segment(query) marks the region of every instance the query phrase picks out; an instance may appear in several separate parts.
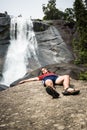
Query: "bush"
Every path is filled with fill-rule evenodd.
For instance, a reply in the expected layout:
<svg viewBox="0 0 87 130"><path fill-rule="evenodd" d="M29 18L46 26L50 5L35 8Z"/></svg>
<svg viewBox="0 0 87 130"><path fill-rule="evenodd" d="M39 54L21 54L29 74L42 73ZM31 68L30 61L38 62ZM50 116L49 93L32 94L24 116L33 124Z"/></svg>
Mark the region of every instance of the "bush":
<svg viewBox="0 0 87 130"><path fill-rule="evenodd" d="M80 73L79 79L82 80L87 80L87 70L86 72Z"/></svg>

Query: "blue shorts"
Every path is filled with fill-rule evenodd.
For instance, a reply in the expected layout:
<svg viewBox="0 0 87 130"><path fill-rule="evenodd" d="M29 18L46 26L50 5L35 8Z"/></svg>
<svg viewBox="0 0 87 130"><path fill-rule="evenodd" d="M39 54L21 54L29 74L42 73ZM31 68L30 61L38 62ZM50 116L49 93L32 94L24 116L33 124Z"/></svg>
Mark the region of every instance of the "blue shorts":
<svg viewBox="0 0 87 130"><path fill-rule="evenodd" d="M45 85L46 87L45 82L47 79L53 80L52 81L55 86L55 82L58 77L59 76L53 75L49 75L51 76L46 76L42 81L44 85L44 87Z"/></svg>

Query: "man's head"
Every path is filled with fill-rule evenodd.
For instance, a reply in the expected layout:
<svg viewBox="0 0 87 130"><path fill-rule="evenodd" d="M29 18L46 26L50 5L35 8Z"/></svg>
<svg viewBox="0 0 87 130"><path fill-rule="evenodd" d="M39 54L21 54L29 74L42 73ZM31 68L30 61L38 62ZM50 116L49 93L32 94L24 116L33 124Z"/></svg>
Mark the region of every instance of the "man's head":
<svg viewBox="0 0 87 130"><path fill-rule="evenodd" d="M47 68L41 68L42 75L43 74L44 74L50 71L47 70Z"/></svg>

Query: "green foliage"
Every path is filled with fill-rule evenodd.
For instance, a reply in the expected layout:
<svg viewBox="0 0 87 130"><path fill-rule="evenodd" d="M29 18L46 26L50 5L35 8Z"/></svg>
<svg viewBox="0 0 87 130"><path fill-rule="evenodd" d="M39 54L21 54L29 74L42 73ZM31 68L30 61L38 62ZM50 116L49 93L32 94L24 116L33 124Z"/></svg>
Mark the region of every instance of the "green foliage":
<svg viewBox="0 0 87 130"><path fill-rule="evenodd" d="M65 14L64 15L64 19L69 22L74 22L75 20L74 9L72 8L66 8L64 12Z"/></svg>
<svg viewBox="0 0 87 130"><path fill-rule="evenodd" d="M79 33L79 39L76 41L74 41L74 45L73 43L75 51L77 50L77 57L75 61L76 64L80 63L79 64L87 63L87 11L84 4L82 0L75 0L74 4L74 8L76 20L78 35Z"/></svg>
<svg viewBox="0 0 87 130"><path fill-rule="evenodd" d="M42 8L45 16L43 18L44 20L48 20L61 19L63 17L64 13L56 8L56 0L49 0L47 6L46 6L43 4Z"/></svg>
<svg viewBox="0 0 87 130"><path fill-rule="evenodd" d="M78 64L82 64L87 63L87 48L84 46L87 45L87 41L85 45L83 44L78 40L74 40L73 43L74 52L76 55L75 62L73 63ZM83 41L84 41L84 40L83 39Z"/></svg>
<svg viewBox="0 0 87 130"><path fill-rule="evenodd" d="M48 24L49 26L54 24L53 23L51 20L49 23L48 21Z"/></svg>
<svg viewBox="0 0 87 130"><path fill-rule="evenodd" d="M78 34L78 38L77 36L75 40L73 40L73 45L74 51L76 55L75 65L76 64L82 64L87 63L87 0L83 1L84 0L75 0L74 5L73 3L73 8L69 8L65 9L65 12L63 12L56 8L56 0L49 0L47 5L45 5L47 6L43 5L43 11L45 16L42 18L45 20L63 19L67 22L72 23L76 23L76 27Z"/></svg>
<svg viewBox="0 0 87 130"><path fill-rule="evenodd" d="M85 5L87 8L87 0L85 0Z"/></svg>
<svg viewBox="0 0 87 130"><path fill-rule="evenodd" d="M82 0L75 0L74 5L75 16L76 18L78 29L79 32L83 30L82 29L86 28L84 27L87 26L87 11L84 4Z"/></svg>
<svg viewBox="0 0 87 130"><path fill-rule="evenodd" d="M80 73L79 78L81 80L87 80L87 70L86 72Z"/></svg>

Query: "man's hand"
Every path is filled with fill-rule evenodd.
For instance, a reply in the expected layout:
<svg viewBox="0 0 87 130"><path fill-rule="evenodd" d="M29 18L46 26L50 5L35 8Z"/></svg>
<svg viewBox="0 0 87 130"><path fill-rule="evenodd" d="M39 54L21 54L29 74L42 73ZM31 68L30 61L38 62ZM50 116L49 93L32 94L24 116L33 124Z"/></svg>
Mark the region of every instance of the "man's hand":
<svg viewBox="0 0 87 130"><path fill-rule="evenodd" d="M23 80L18 83L21 84L25 82L25 80Z"/></svg>
<svg viewBox="0 0 87 130"><path fill-rule="evenodd" d="M19 84L25 83L26 82L35 81L39 81L39 78L37 77L33 77L35 78L26 79L19 82Z"/></svg>

